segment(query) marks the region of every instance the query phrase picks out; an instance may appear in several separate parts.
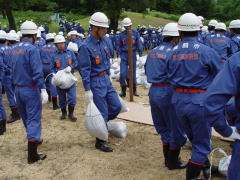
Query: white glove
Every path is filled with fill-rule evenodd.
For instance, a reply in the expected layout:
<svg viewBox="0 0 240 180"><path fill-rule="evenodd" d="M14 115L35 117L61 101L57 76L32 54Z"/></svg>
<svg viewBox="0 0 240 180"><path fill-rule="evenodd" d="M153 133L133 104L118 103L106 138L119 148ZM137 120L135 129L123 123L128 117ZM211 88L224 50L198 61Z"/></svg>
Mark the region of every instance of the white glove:
<svg viewBox="0 0 240 180"><path fill-rule="evenodd" d="M71 67L69 66L63 70L65 71L63 72L70 73L71 71Z"/></svg>
<svg viewBox="0 0 240 180"><path fill-rule="evenodd" d="M232 133L228 138L240 140L240 135L237 130L236 127L231 127L233 131Z"/></svg>
<svg viewBox="0 0 240 180"><path fill-rule="evenodd" d="M41 96L42 104L46 104L48 101L48 95L46 89L41 89Z"/></svg>
<svg viewBox="0 0 240 180"><path fill-rule="evenodd" d="M85 99L88 105L91 101L92 99L93 101L93 95L91 90L87 91L85 91Z"/></svg>

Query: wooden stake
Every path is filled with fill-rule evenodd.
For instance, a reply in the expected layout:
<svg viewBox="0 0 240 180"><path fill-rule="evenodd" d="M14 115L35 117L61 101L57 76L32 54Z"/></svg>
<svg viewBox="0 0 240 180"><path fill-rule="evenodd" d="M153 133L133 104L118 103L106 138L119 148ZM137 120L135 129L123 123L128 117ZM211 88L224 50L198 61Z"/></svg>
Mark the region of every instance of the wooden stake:
<svg viewBox="0 0 240 180"><path fill-rule="evenodd" d="M133 63L132 59L133 55L132 46L132 31L130 28L128 31L127 29L128 45L128 63L129 67L128 65L129 69L129 90L130 102L133 102L134 101L133 96Z"/></svg>

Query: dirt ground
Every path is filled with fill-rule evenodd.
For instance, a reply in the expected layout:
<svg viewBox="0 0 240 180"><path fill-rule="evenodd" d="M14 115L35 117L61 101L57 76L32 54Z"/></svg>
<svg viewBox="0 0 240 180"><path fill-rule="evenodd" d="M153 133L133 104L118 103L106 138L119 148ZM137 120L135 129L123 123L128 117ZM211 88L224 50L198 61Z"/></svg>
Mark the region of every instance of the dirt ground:
<svg viewBox="0 0 240 180"><path fill-rule="evenodd" d="M45 141L39 148L39 152L46 153L48 157L46 160L30 165L27 164L27 142L25 139L26 136L22 122L20 121L7 125L7 132L4 136L0 136L0 180L25 179L37 179L41 180L50 179L85 180L160 180L185 180L185 170L180 170L170 171L165 168L163 164L162 148L159 137L152 126L143 125L130 122L126 122L128 129L128 135L126 139L118 139L110 136L110 146L114 149L114 153L103 153L94 148L95 139L88 134L84 126L84 105L82 85L79 81L77 91L77 103L75 114L78 118L77 122L72 122L68 120L63 121L59 120L61 110L53 111L50 103L44 105L43 112L43 128L42 137ZM213 137L213 147L221 147L228 153L230 153L229 143L223 142ZM147 103L148 99L147 94L149 90L139 87L140 98L135 98L135 101ZM190 156L190 145L185 145L181 153L182 160L187 160ZM216 165L221 156L217 152L214 159ZM119 91L119 84L114 81L114 85ZM216 180L225 179L219 176L212 179ZM4 104L6 104L5 94L4 96Z"/></svg>

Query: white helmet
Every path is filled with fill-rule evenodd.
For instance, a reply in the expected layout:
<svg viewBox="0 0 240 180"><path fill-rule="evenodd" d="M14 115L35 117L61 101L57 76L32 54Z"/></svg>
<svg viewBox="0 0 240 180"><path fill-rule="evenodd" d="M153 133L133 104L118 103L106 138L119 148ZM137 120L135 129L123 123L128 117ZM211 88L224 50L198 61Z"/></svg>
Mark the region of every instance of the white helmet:
<svg viewBox="0 0 240 180"><path fill-rule="evenodd" d="M64 37L65 36L60 35L56 35L54 39L54 43L65 43L66 41Z"/></svg>
<svg viewBox="0 0 240 180"><path fill-rule="evenodd" d="M48 33L46 36L46 40L53 40L54 39L54 35L52 33Z"/></svg>
<svg viewBox="0 0 240 180"><path fill-rule="evenodd" d="M80 33L79 36L82 38L84 38L84 34Z"/></svg>
<svg viewBox="0 0 240 180"><path fill-rule="evenodd" d="M165 36L179 36L178 28L178 24L176 23L169 23L165 25L163 29L162 35Z"/></svg>
<svg viewBox="0 0 240 180"><path fill-rule="evenodd" d="M206 26L204 26L201 28L202 32L207 33L208 31L208 27Z"/></svg>
<svg viewBox="0 0 240 180"><path fill-rule="evenodd" d="M198 16L198 17L202 22L204 19L204 17L202 16Z"/></svg>
<svg viewBox="0 0 240 180"><path fill-rule="evenodd" d="M45 31L44 27L40 26L38 29L42 32Z"/></svg>
<svg viewBox="0 0 240 180"><path fill-rule="evenodd" d="M14 30L10 30L9 33L16 33L16 31Z"/></svg>
<svg viewBox="0 0 240 180"><path fill-rule="evenodd" d="M232 28L240 28L240 20L232 20L229 25L230 30Z"/></svg>
<svg viewBox="0 0 240 180"><path fill-rule="evenodd" d="M19 30L17 33L19 37L22 37L22 34Z"/></svg>
<svg viewBox="0 0 240 180"><path fill-rule="evenodd" d="M17 37L16 41L19 42L20 42L20 37L17 33Z"/></svg>
<svg viewBox="0 0 240 180"><path fill-rule="evenodd" d="M222 30L226 31L227 28L226 27L225 23L219 22L221 23L219 23L215 26L215 30Z"/></svg>
<svg viewBox="0 0 240 180"><path fill-rule="evenodd" d="M38 28L37 37L37 38L41 38L41 32Z"/></svg>
<svg viewBox="0 0 240 180"><path fill-rule="evenodd" d="M210 20L208 24L208 26L212 26L215 27L217 25L218 21L217 21L213 19L214 20Z"/></svg>
<svg viewBox="0 0 240 180"><path fill-rule="evenodd" d="M58 34L63 36L64 34L61 30Z"/></svg>
<svg viewBox="0 0 240 180"><path fill-rule="evenodd" d="M75 30L71 31L70 30L70 35L78 35L78 32Z"/></svg>
<svg viewBox="0 0 240 180"><path fill-rule="evenodd" d="M183 14L179 19L178 22L178 27L179 31L199 31L200 29L200 23L198 18L195 14L191 13L187 13Z"/></svg>
<svg viewBox="0 0 240 180"><path fill-rule="evenodd" d="M21 27L20 27L22 35L23 34L37 34L38 31L37 26L34 22L30 21L24 21L26 22L22 23Z"/></svg>
<svg viewBox="0 0 240 180"><path fill-rule="evenodd" d="M131 26L132 24L132 22L130 18L126 17L127 18L124 18L122 22L122 26L126 27L127 26Z"/></svg>
<svg viewBox="0 0 240 180"><path fill-rule="evenodd" d="M5 31L1 30L0 31L0 39L6 39L7 35L7 33Z"/></svg>
<svg viewBox="0 0 240 180"><path fill-rule="evenodd" d="M72 31L68 32L67 37L70 37L71 36L71 32Z"/></svg>
<svg viewBox="0 0 240 180"><path fill-rule="evenodd" d="M17 34L12 31L13 32L8 33L6 37L6 39L12 41L16 41L17 39Z"/></svg>
<svg viewBox="0 0 240 180"><path fill-rule="evenodd" d="M104 13L100 12L95 12L97 13L94 13L91 17L89 21L90 24L95 26L107 28L109 27L108 23L108 19L106 15Z"/></svg>
<svg viewBox="0 0 240 180"><path fill-rule="evenodd" d="M155 34L155 31L152 31L152 34Z"/></svg>

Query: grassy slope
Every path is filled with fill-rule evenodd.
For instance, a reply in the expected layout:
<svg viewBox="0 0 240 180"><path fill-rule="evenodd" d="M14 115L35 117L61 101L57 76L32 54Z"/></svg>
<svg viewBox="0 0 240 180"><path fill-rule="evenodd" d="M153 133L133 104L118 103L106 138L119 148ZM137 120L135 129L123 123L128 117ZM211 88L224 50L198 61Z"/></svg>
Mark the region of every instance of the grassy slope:
<svg viewBox="0 0 240 180"><path fill-rule="evenodd" d="M175 19L174 15L169 15L164 13L156 12L152 12L148 15L139 13L129 12L124 12L123 15L125 17L127 16L131 18L133 22L133 27L136 28L138 24L139 25L144 25L146 26L150 25L155 27L162 26L171 21ZM47 22L45 21L50 21L50 15L54 15L53 14L52 12L44 12L24 11L15 11L14 14L17 25L18 25L20 20L24 21L25 20L32 20L38 23ZM89 26L88 22L90 17L89 16L85 16L67 13L64 13L68 20L74 19L81 23L82 26L87 30ZM58 24L54 22L51 22L50 27L50 32L54 32L58 31ZM8 23L6 19L0 18L0 22L2 23L2 27ZM173 19L171 20L163 19L165 18Z"/></svg>

